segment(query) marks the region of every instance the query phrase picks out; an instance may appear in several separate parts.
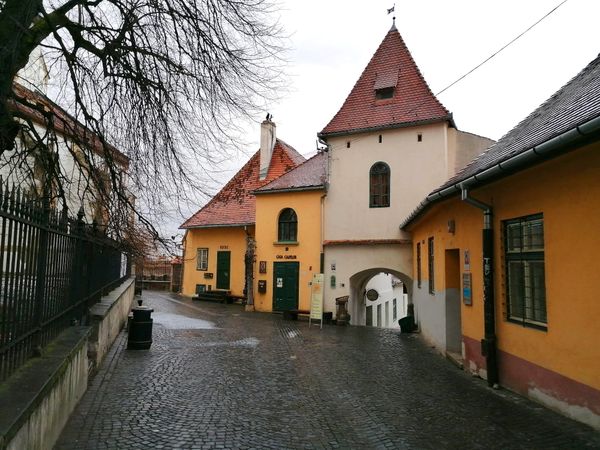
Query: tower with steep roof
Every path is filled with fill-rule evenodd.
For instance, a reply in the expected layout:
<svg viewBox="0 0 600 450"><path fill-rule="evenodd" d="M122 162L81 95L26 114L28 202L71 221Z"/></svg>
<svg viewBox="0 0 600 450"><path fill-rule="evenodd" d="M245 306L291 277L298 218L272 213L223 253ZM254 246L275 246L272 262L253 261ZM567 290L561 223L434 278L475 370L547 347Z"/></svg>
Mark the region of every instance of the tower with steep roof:
<svg viewBox="0 0 600 450"><path fill-rule="evenodd" d="M394 24L386 35L339 110L318 135L328 146L328 191L324 206L324 267L326 283L325 308L334 311L336 298L348 295L352 324L363 325L370 322L382 325L398 320L392 313L398 309L387 306L376 312L364 294L366 283L378 273L390 273L401 279L408 289L409 303L413 276L410 236L399 229L399 224L427 193L453 175L463 165L490 145L491 140L457 130L452 115L431 91L400 34Z"/></svg>

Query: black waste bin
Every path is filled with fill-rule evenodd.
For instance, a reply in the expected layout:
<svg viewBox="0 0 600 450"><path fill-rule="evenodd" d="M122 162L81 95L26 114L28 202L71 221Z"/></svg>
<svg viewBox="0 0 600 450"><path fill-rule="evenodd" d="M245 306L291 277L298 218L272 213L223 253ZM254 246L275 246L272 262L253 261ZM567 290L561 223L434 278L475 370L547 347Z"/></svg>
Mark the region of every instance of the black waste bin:
<svg viewBox="0 0 600 450"><path fill-rule="evenodd" d="M142 305L132 308L133 316L129 324L128 349L149 349L152 343L152 328L153 320L151 317L152 309L146 306L140 306Z"/></svg>
<svg viewBox="0 0 600 450"><path fill-rule="evenodd" d="M413 316L407 316L398 320L398 323L400 327L401 333L411 333L415 331L417 327Z"/></svg>

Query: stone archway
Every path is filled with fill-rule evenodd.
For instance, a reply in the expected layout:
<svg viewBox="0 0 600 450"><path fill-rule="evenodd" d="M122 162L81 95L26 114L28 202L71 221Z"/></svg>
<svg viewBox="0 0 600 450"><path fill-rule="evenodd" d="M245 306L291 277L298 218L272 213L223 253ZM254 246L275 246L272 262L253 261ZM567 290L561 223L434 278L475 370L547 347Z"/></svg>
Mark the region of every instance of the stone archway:
<svg viewBox="0 0 600 450"><path fill-rule="evenodd" d="M350 277L350 296L348 304L348 310L351 316L350 324L355 325L366 325L367 306L365 299L365 292L368 282L378 274L383 273L392 275L401 280L408 297L408 305L412 304L412 278L401 272L391 269L383 267L375 267L358 272Z"/></svg>

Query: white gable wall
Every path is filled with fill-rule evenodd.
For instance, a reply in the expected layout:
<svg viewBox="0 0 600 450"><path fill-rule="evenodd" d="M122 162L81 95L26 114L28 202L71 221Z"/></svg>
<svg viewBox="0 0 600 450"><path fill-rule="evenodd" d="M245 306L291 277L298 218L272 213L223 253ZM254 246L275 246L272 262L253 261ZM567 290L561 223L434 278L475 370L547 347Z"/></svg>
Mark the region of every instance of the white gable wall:
<svg viewBox="0 0 600 450"><path fill-rule="evenodd" d="M332 138L328 139L329 149L329 187L325 203L324 240L391 239L400 239L406 237L400 231L398 226L402 219L407 216L429 192L447 179L447 131L448 127L445 122L417 127L403 128ZM390 207L376 208L369 208L369 171L372 165L380 161L385 162L391 169ZM418 134L422 134L422 141L418 142ZM382 143L379 143L379 135L382 135ZM346 147L350 140L350 148Z"/></svg>

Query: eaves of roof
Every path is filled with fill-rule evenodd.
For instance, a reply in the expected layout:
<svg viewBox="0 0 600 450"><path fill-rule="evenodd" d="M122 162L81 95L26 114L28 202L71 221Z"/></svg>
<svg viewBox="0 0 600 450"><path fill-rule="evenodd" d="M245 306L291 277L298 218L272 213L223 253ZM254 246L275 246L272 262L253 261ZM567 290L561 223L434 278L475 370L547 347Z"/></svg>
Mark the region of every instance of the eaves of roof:
<svg viewBox="0 0 600 450"><path fill-rule="evenodd" d="M456 128L452 113L447 114L447 115L437 118L408 122L404 122L373 127L361 128L345 131L325 133L326 132L320 132L316 135L320 138L325 139L331 137L344 136L369 132L382 131L392 129L411 127L441 122L448 122L451 128Z"/></svg>
<svg viewBox="0 0 600 450"><path fill-rule="evenodd" d="M594 118L574 127L563 133L528 149L471 176L457 181L450 185L430 193L400 225L400 229L404 229L412 223L433 205L444 200L460 194L464 188L472 189L511 175L573 150L600 139L600 115Z"/></svg>
<svg viewBox="0 0 600 450"><path fill-rule="evenodd" d="M295 187L287 188L274 189L264 190L257 190L250 192L255 195L259 195L277 193L296 192L305 191L309 191L324 190L326 185L320 184L322 185L308 186Z"/></svg>
<svg viewBox="0 0 600 450"><path fill-rule="evenodd" d="M240 227L253 226L256 224L253 222L246 222L248 223L220 224L210 224L200 225L186 226L184 229L181 225L178 229L182 229L191 230L195 229L218 228L233 228Z"/></svg>

